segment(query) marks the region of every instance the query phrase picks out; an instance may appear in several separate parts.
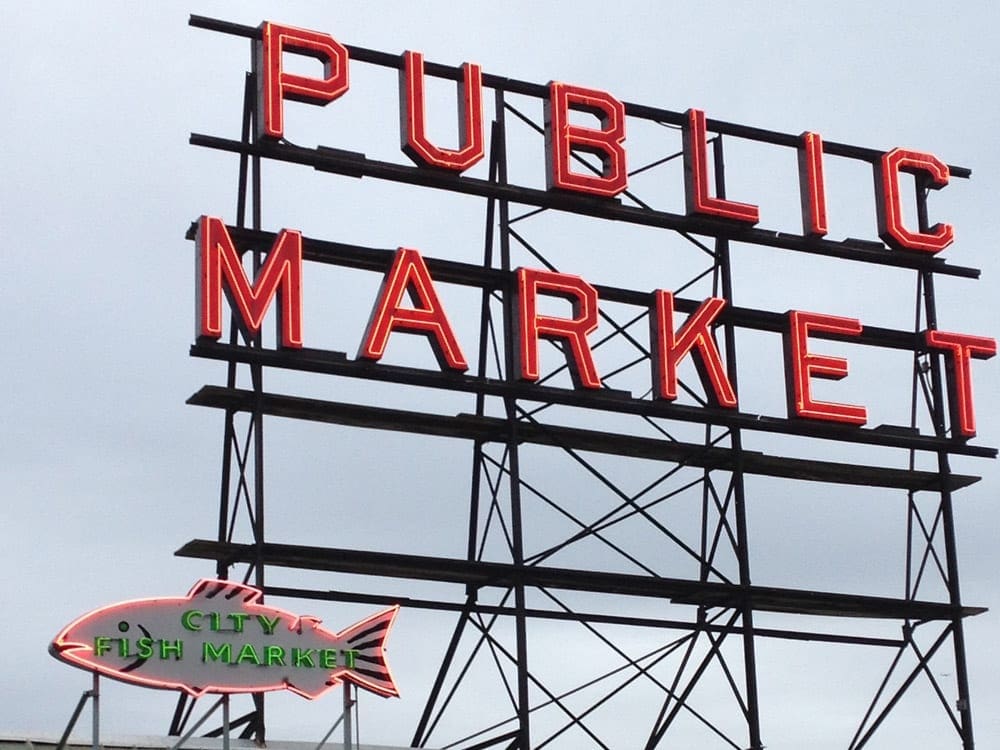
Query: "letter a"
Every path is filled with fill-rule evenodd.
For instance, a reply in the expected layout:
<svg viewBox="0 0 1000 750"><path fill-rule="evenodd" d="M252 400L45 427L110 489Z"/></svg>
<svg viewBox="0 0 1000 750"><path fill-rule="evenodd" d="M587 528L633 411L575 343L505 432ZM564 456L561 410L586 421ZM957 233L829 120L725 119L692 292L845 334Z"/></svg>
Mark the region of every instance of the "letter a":
<svg viewBox="0 0 1000 750"><path fill-rule="evenodd" d="M428 337L440 367L463 372L467 370L468 366L433 284L428 270L418 251L399 247L392 266L384 277L377 302L372 312L358 357L378 361L384 354L390 333L394 330L424 335ZM415 308L402 307L403 295L408 292Z"/></svg>

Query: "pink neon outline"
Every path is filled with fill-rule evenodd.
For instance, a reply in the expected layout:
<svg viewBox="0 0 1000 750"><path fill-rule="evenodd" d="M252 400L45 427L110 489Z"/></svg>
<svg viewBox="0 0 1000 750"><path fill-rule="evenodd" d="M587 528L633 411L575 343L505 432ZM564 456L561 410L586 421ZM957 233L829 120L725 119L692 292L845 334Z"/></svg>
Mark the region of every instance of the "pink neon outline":
<svg viewBox="0 0 1000 750"><path fill-rule="evenodd" d="M711 196L709 192L707 158L707 128L705 111L692 108L687 111L687 123L682 132L684 143L685 189L687 215L696 215L714 216L753 225L760 221L759 206Z"/></svg>
<svg viewBox="0 0 1000 750"><path fill-rule="evenodd" d="M801 136L800 188L803 192L803 224L805 234L820 237L825 236L828 232L828 226L823 156L823 142L820 134L806 131Z"/></svg>
<svg viewBox="0 0 1000 750"><path fill-rule="evenodd" d="M689 315L676 333L673 328L674 298L672 291L657 290L653 292L654 302L654 327L655 343L652 350L656 360L654 371L655 397L673 401L678 397L677 381L677 367L688 354L697 353L696 366L704 385L711 385L706 389L706 396L721 408L736 408L738 404L737 397L727 374L721 355L709 328L727 304L723 298L712 297L705 299L694 312Z"/></svg>
<svg viewBox="0 0 1000 750"><path fill-rule="evenodd" d="M313 617L294 614L287 610L258 603L263 593L257 588L236 582L213 579L199 579L184 597L151 597L135 599L104 606L81 615L61 630L50 645L49 651L52 655L77 667L121 681L158 689L177 689L197 698L207 693L220 694L259 693L286 689L312 701L345 680L385 697L398 697L399 691L384 652L384 643L387 639L399 609L399 604L379 612L332 635L336 639L344 639L346 635L379 619L388 617L388 624L375 653L383 659L391 690L385 689L362 675L356 674L346 667L339 667L331 673L324 688L313 695L302 692L283 680L279 683L247 689L236 686L209 685L196 689L182 683L151 679L130 672L126 673L87 660L80 654L93 654L92 644L68 640L66 635L81 623L100 614L120 611L151 603L176 603L193 601L196 592L207 586L218 585L241 588L252 593L248 599L241 601L241 606L254 605L268 609L291 623L289 631L306 622L318 629L320 621Z"/></svg>
<svg viewBox="0 0 1000 750"><path fill-rule="evenodd" d="M302 333L302 236L297 230L284 229L278 234L254 280L250 281L240 261L240 256L222 218L202 215L199 220L196 235L198 258L198 290L196 303L199 325L198 336L217 340L222 335L222 296L229 296L231 311L236 312L251 335L256 335L260 330L267 312L277 295L279 302L278 325L282 348L301 348L303 344Z"/></svg>

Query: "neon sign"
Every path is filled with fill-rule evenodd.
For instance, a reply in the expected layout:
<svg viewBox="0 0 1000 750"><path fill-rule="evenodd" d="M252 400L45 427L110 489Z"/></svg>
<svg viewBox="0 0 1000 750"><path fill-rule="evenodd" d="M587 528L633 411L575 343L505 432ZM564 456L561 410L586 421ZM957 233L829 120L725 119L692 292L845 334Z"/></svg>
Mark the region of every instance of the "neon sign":
<svg viewBox="0 0 1000 750"><path fill-rule="evenodd" d="M251 283L239 262L227 228L221 218L202 216L197 224L196 241L199 256L198 337L201 342L217 340L221 334L221 298L227 295L239 326L255 335L270 304L278 297L277 333L284 348L302 348L302 239L299 231L281 230L255 280ZM514 366L518 378L529 383L539 380L539 345L542 338L561 344L576 389L599 390L602 384L587 337L598 327L599 292L582 277L545 270L521 268L514 270ZM415 249L400 248L386 273L357 357L375 362L381 360L390 336L397 332L426 336L442 370L465 372L469 367L422 255ZM671 401L677 397L679 363L691 355L709 403L729 409L739 408L738 395L729 381L711 327L728 303L722 298L708 298L675 330L673 294L660 288L649 293L652 381L656 398ZM794 309L787 313L784 340L788 417L864 426L868 420L865 406L819 401L811 396L812 378L841 380L849 374L849 361L810 350L810 339L815 335L857 339L865 328L859 320ZM991 358L997 351L993 338L937 330L925 332L925 348L946 354L954 436L965 439L976 436L970 360ZM538 312L539 299L545 295L569 300L573 313L565 318Z"/></svg>
<svg viewBox="0 0 1000 750"><path fill-rule="evenodd" d="M327 34L268 22L253 27L193 16L191 24L249 40L256 61L246 77L239 139L192 132L191 144L240 155L237 212L230 225L211 210L191 225L198 270L196 336L191 355L229 363L226 384L201 387L188 403L226 410L222 513L235 528L250 475L264 464L264 417L474 441L466 559L375 550L277 545L262 552L263 514L254 544L239 544L221 528L217 541L196 539L177 553L226 565L282 566L465 586L464 599L411 600L412 606L461 614L411 745L426 745L454 691L442 691L457 664L472 616L517 617L508 654L518 670L517 731L474 741L531 746L534 639L528 623L548 619L678 628L711 639L712 659L723 656L723 636L742 638L745 673L737 703L749 733L739 747L761 747L754 640L762 636L897 647L906 643L845 632L762 628L754 612L905 620L925 627L939 620L956 647L957 712L949 716L971 746L961 618L977 612L960 601L951 494L978 479L951 473L948 455L996 457L996 449L975 444L974 361L996 356L994 338L940 328L933 287L937 274L972 279L980 273L940 257L955 242L956 228L932 215L933 195L972 171L910 148L874 149L829 141L816 131L785 133L712 119L696 106L675 111L621 100L607 91L559 81L536 83L493 74L470 62L437 64L415 51L385 52L344 44ZM907 491L907 538L906 597L896 599L755 586L752 582L748 476ZM335 196L318 202L302 191L327 224L380 222L387 213L463 243L444 252L402 238L387 249L304 235L305 225L275 219L263 228L264 163L296 165L332 175ZM915 271L917 306L901 328L881 327L876 315L895 312L882 303L878 314L775 301L784 292L803 298L806 279L777 250ZM340 178L374 180L485 200L474 221L483 245L470 247L464 204L433 211L397 198L364 208ZM271 372L358 379L372 388L350 390L344 401L284 392L291 379L264 377ZM659 596L673 607L698 606L698 619L652 620L619 610L618 594ZM733 285L740 267L767 274L776 291L769 309L742 306ZM700 540L647 512L654 504L686 496L701 519ZM589 598L530 608L536 588L549 586L608 598L589 612ZM581 514L577 480L549 457L567 455L601 484ZM870 466L838 458L816 440L886 449ZM572 521L565 537L546 524L537 544L524 531L551 507ZM875 392L851 388L872 361L858 347L887 354ZM773 455L751 448L744 434L807 438ZM526 479L532 461L570 498L564 507ZM272 589L269 594L358 601L359 596L326 589ZM926 602L918 600L928 559L936 559L943 586ZM792 190L755 190L730 179L751 160L750 183L773 184L783 173ZM315 133L321 105L338 110L339 132ZM823 292L845 300L845 287L816 263ZM388 82L388 117L366 97L377 82ZM864 743L886 715L869 710L855 737ZM319 301L309 273L323 276L345 272ZM681 707L655 718L650 743L659 742ZM843 210L875 183L867 211L852 217ZM572 568L549 568L549 560L579 542ZM621 222L629 239L609 238L593 222ZM441 82L447 83L447 131L437 130ZM511 602L478 598L492 586L513 591ZM909 422L898 418L905 375L910 386ZM667 548L631 544L653 528ZM355 126L371 115L385 118L389 137L375 128ZM840 169L844 160L866 169L862 185ZM213 627L210 610L200 608L188 624ZM590 454L639 471L607 472ZM929 527L925 495L938 495L938 513ZM245 427L253 458L229 437ZM365 274L373 290L357 303L358 276ZM370 64L392 75L347 77ZM908 469L887 455L896 448L909 451ZM918 470L918 456L937 458L937 469ZM238 367L248 367L252 388L239 387ZM660 477L636 491L645 467ZM392 603L399 597L369 593L363 600ZM736 141L738 159L727 166L728 143ZM638 275L650 268L636 285L610 280ZM522 490L545 500L540 514ZM850 183L850 204L833 191ZM869 224L853 236L855 218ZM263 485L253 491L263 509Z"/></svg>
<svg viewBox="0 0 1000 750"><path fill-rule="evenodd" d="M302 314L302 238L300 232L285 228L276 238L254 280L249 280L222 218L202 216L197 225L198 276L197 307L199 343L219 340L222 329L222 297L227 296L238 325L249 335L256 335L269 307L277 299L278 336L282 350L305 347ZM548 192L591 196L592 200L613 202L628 187L625 105L608 92L550 81L544 101L546 182ZM514 377L529 384L539 380L538 351L542 338L562 347L575 388L590 392L603 386L587 337L597 329L600 299L596 288L579 276L542 269L518 268L510 285L515 316L511 323ZM256 120L264 143L284 139L284 107L287 100L325 106L349 92L349 48L327 34L266 22L260 26L256 59L258 91ZM357 359L379 362L393 333L426 336L442 371L464 373L470 368L423 257L417 249L400 248L386 274L358 348ZM677 365L690 354L700 377L706 400L712 407L739 409L739 402L712 332L730 301L712 296L675 329L673 295L665 289L648 289L653 396L662 402L677 399ZM477 64L464 63L457 84L459 144L454 149L432 143L425 131L424 61L421 53L408 51L401 56L399 72L400 144L418 168L450 175L454 180L484 157L483 72ZM867 423L866 406L816 400L812 395L812 379L840 380L848 376L849 361L809 350L812 335L850 340L863 334L862 322L813 311L789 310L783 330L788 417L861 426ZM954 241L954 227L942 222L921 230L906 226L899 179L907 172L935 191L949 184L950 168L932 154L897 147L873 162L878 233L893 252L927 257L945 249ZM705 112L691 107L681 121L687 218L719 221L736 229L753 227L761 220L758 206L712 194ZM917 341L924 351L942 351L947 359L953 438L966 439L976 435L970 360L993 357L997 348L993 338L930 330ZM820 133L806 132L797 138L803 237L822 242L829 229L824 172L824 142ZM323 76L312 77L284 71L283 54L307 55L323 62ZM561 317L538 313L538 301L547 296L568 300L573 315ZM573 161L581 153L598 159L601 167L582 173ZM571 120L571 111L595 117L598 127L588 127Z"/></svg>
<svg viewBox="0 0 1000 750"><path fill-rule="evenodd" d="M626 111L624 103L606 91L552 81L544 104L546 189L613 199L628 189ZM343 44L324 33L267 22L260 25L256 61L259 94L256 119L261 139L278 141L284 138L284 101L292 101L324 106L348 93L350 54ZM452 149L432 143L425 132L424 60L421 52L407 51L402 55L399 90L401 148L418 166L457 173L467 170L484 158L483 73L479 65L465 62L459 83L458 148ZM884 153L874 168L879 235L890 247L906 252L937 254L954 242L954 228L941 222L924 231L904 225L900 182L901 172L924 178L929 188L937 190L949 184L950 168L931 153L897 148ZM711 195L706 144L707 122L705 111L693 107L687 111L682 125L686 207L687 215L714 218L739 226L755 226L760 220L759 206ZM804 132L798 147L803 236L822 237L828 233L823 139L819 133ZM323 78L285 72L282 57L285 52L313 57L323 62ZM573 158L582 152L598 158L601 164L597 174L573 169ZM573 111L595 117L599 127L590 127L571 121Z"/></svg>
<svg viewBox="0 0 1000 750"><path fill-rule="evenodd" d="M119 680L153 688L181 690L196 697L207 693L255 693L286 689L313 700L344 680L385 697L400 695L385 657L384 645L399 607L389 608L336 633L321 628L319 619L260 604L261 590L236 582L202 579L183 597L140 599L101 607L78 618L60 631L48 648L53 656L75 666Z"/></svg>

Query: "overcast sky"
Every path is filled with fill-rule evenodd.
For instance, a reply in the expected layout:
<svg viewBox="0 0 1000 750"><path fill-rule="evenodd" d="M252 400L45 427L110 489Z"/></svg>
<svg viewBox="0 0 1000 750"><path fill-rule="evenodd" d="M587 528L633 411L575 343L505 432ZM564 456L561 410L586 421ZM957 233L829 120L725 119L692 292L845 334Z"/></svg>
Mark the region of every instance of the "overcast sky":
<svg viewBox="0 0 1000 750"><path fill-rule="evenodd" d="M189 539L215 536L223 415L183 403L202 384L224 384L224 366L187 357L194 330L194 249L183 233L201 213L235 222L237 158L187 145L191 131L238 139L248 41L187 26L190 12L255 26L266 19L327 32L345 43L396 53L410 48L439 63L479 62L487 72L542 84L554 79L609 91L622 100L682 111L697 106L713 118L883 150L906 145L974 171L931 197L932 218L954 224L957 242L944 253L949 263L982 268L982 279L939 281L939 325L951 330L997 337L1000 152L997 145L1000 8L987 0L950 5L928 2L550 3L250 2L1 3L0 24L4 28L0 168L0 224L4 240L0 301L5 343L0 440L0 510L2 581L0 732L60 732L90 678L49 658L47 644L60 627L88 609L135 596L182 594L214 565L172 556ZM463 443L269 421L269 533L273 541L347 547L383 544L393 551L463 556L470 448ZM756 480L749 483L754 582L896 596L901 593L904 495ZM482 203L424 190L356 181L299 167L266 165L263 228L377 247L415 246L428 256L476 262L482 251ZM772 640L760 644L764 741L769 748L844 748L888 655L847 648L811 651L802 645ZM796 306L902 329L912 326L914 274L740 246L738 304L780 312ZM955 469L984 478L955 497L964 601L992 609L966 624L973 713L979 747L1000 746L1000 606L996 462L956 459ZM656 259L658 236L558 219L537 236L555 243L560 269L600 283L650 290L647 273L663 274L662 288L677 286L694 271L682 256ZM400 163L394 78L354 65L350 94L325 109L295 106L289 141L353 150ZM396 671L404 697L394 704L367 697L362 705L363 741L405 744L452 621L404 611L397 626ZM355 352L379 279L307 269L307 345ZM793 171L771 171L771 155L737 147L729 153L730 197L761 204L763 226L795 232ZM873 422L906 423L909 393L908 362L880 360L849 349L854 370L830 395L876 404ZM109 733L163 734L175 696L116 684L106 686L105 721ZM740 352L749 410L782 416L780 339L747 335ZM871 178L834 165L831 239L874 236ZM286 694L269 701L271 738L319 740L340 710L333 694L314 705ZM1000 445L1000 401L995 360L973 368L981 445ZM277 377L267 383L293 394L364 402L366 385ZM753 448L868 462L884 455L754 437ZM477 301L454 290L447 300L468 354L475 352ZM367 610L312 602L281 602L343 629ZM926 687L907 708L917 722L938 708ZM413 393L380 393L381 404L422 409ZM541 169L541 147L525 145L523 168L529 176ZM433 366L419 343L414 352L399 344L398 361ZM937 721L921 735L960 745ZM833 686L854 676L858 692L846 698ZM282 582L331 585L321 578L285 576ZM681 184L673 171L665 194L676 200ZM905 466L905 454L885 453L893 466ZM448 88L437 99L452 113ZM913 736L887 726L887 738ZM680 512L678 529L696 518Z"/></svg>

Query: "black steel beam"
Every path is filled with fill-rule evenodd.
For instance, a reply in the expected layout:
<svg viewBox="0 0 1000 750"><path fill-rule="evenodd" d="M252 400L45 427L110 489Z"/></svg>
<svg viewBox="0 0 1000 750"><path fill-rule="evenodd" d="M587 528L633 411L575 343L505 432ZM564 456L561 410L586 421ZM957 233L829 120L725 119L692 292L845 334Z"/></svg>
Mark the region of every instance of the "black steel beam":
<svg viewBox="0 0 1000 750"><path fill-rule="evenodd" d="M248 412L259 406L267 415L351 426L502 443L506 435L507 421L501 418L479 417L471 414L443 415L264 393L259 399L251 391L206 385L189 399L188 404ZM727 470L733 467L733 451L725 448L559 426L546 426L524 423L518 428L521 442L646 459L682 463L694 467ZM940 491L942 484L938 473L772 456L758 452L743 451L745 472L757 475L862 486L875 486L919 491L927 490ZM978 481L978 477L967 475L950 475L949 488L960 489Z"/></svg>
<svg viewBox="0 0 1000 750"><path fill-rule="evenodd" d="M893 251L880 242L849 239L840 242L739 225L710 217L689 216L651 209L623 205L619 201L493 182L484 179L455 175L419 167L370 159L363 154L324 147L308 148L281 142L244 143L240 141L192 132L189 141L192 145L309 166L318 170L354 177L363 176L551 209L602 219L727 239L734 241L837 258L969 278L979 278L980 269L952 265L933 255Z"/></svg>
<svg viewBox="0 0 1000 750"><path fill-rule="evenodd" d="M346 353L302 348L291 352L216 343L202 343L191 346L190 355L211 359L262 365L279 368L500 397L515 397L523 401L554 404L603 411L788 435L888 447L938 452L944 450L952 454L988 458L996 458L997 448L976 445L942 436L923 435L906 427L884 425L868 428L768 416L722 409L673 404L668 402L634 398L630 392L608 389L586 393L563 388L516 383L455 373L381 364L348 359Z"/></svg>
<svg viewBox="0 0 1000 750"><path fill-rule="evenodd" d="M304 260L385 274L390 269L396 249L376 248L304 237L302 241ZM480 265L425 256L424 260L435 282L460 284L505 294L511 292L515 281L512 273ZM923 336L912 331L865 326L860 335L813 334L815 338L824 338L877 347L920 352L929 351ZM730 323L740 328L777 333L787 332L789 325L787 312L775 312L728 305L716 320L721 325ZM651 307L652 289L636 290L593 284L602 301L626 304L647 309ZM276 233L256 231L227 225L227 231L239 251L271 249L276 239ZM680 312L693 313L704 300L674 297L674 308ZM192 221L185 236L190 240L194 239L198 223Z"/></svg>
<svg viewBox="0 0 1000 750"><path fill-rule="evenodd" d="M785 133L709 118L705 123L711 132L782 146L797 147L801 141L801 135ZM548 86L483 72L483 83L485 87L521 95L545 99L549 97ZM189 26L252 39L260 39L260 28L192 14L189 18ZM627 115L656 122L680 126L688 122L685 113L623 101ZM401 68L401 55L345 44L351 59L366 63L397 69ZM824 140L824 152L839 156L874 163L886 152L881 150ZM425 60L424 71L426 75L460 81L461 68ZM969 178L972 170L962 166L948 165L952 177Z"/></svg>
<svg viewBox="0 0 1000 750"><path fill-rule="evenodd" d="M517 611L514 607L490 605L477 601L471 605L467 602L432 600L403 596L364 594L345 591L306 589L270 585L265 587L265 595L303 599L368 604L379 606L398 605L407 609L420 609L461 613L470 610L482 615L515 616ZM691 631L697 624L689 620L669 620L657 618L532 608L527 608L524 613L530 618L598 624L607 624ZM819 632L755 627L753 632L755 636L788 640L826 642L843 644L899 648L905 645L905 640ZM726 627L706 622L697 626L704 631L716 633L731 632Z"/></svg>
<svg viewBox="0 0 1000 750"><path fill-rule="evenodd" d="M511 588L519 586L666 599L674 603L696 606L735 608L748 601L754 610L819 616L927 621L949 621L986 612L982 607L956 607L949 603L756 586L750 586L598 571L536 566L516 566L512 564L382 552L283 544L268 542L263 545L264 564L282 567L458 584L465 586ZM256 546L195 539L177 550L176 556L224 561L228 564L253 562Z"/></svg>

